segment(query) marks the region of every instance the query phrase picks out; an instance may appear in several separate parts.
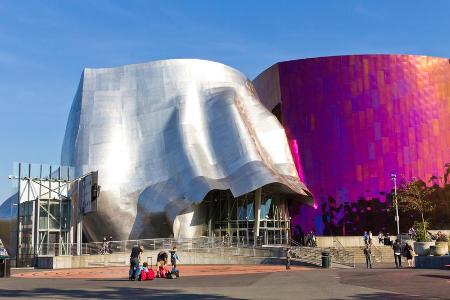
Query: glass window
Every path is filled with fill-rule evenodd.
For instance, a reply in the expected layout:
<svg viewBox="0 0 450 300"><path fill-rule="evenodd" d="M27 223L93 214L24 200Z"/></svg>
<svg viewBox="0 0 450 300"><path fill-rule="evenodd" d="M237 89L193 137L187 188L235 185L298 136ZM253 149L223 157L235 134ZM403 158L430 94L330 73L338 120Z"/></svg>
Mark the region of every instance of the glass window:
<svg viewBox="0 0 450 300"><path fill-rule="evenodd" d="M39 228L42 229L48 229L48 214L47 210L48 206L48 202L43 201L43 202L40 203L40 207L39 224Z"/></svg>
<svg viewBox="0 0 450 300"><path fill-rule="evenodd" d="M267 219L270 217L269 215L272 203L272 198L268 198L263 201L262 200L260 211L260 218L263 219Z"/></svg>
<svg viewBox="0 0 450 300"><path fill-rule="evenodd" d="M65 201L66 202L62 202L62 212L61 221L62 219L61 229L65 229L69 228L70 222L70 206L69 202Z"/></svg>
<svg viewBox="0 0 450 300"><path fill-rule="evenodd" d="M58 202L51 202L49 208L50 206L49 213L49 228L52 229L60 229L60 215L61 217L60 210L60 203Z"/></svg>

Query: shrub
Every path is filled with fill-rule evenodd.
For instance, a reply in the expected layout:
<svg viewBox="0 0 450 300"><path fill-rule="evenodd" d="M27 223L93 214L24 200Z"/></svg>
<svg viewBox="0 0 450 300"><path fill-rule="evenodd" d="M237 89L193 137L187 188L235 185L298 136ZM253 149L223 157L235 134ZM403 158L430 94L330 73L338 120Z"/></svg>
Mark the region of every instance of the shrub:
<svg viewBox="0 0 450 300"><path fill-rule="evenodd" d="M442 233L438 236L438 237L436 241L437 242L448 242L449 240L447 235Z"/></svg>
<svg viewBox="0 0 450 300"><path fill-rule="evenodd" d="M431 237L428 234L426 230L426 229L429 225L429 222L427 221L418 221L414 223L414 227L416 231L416 236L415 240L418 242L427 242L431 241Z"/></svg>

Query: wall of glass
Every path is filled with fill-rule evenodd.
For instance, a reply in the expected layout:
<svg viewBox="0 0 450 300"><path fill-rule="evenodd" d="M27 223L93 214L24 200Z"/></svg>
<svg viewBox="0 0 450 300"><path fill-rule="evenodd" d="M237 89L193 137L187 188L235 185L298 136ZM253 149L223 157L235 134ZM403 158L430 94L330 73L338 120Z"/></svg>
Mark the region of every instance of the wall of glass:
<svg viewBox="0 0 450 300"><path fill-rule="evenodd" d="M37 255L62 255L69 254L70 234L70 224L71 204L68 194L70 181L73 180L73 168L69 167L44 165L40 164L18 163L15 167L14 173L17 179L17 185L19 198L18 229L17 266L28 266L32 264L33 257Z"/></svg>
<svg viewBox="0 0 450 300"><path fill-rule="evenodd" d="M214 190L207 195L201 205L207 206L207 235L213 237L221 237L244 244L255 242L255 191L236 198L235 199L229 190L224 191ZM261 197L259 231L258 242L262 244L287 244L290 237L290 221L287 204L287 200L281 195L263 188Z"/></svg>

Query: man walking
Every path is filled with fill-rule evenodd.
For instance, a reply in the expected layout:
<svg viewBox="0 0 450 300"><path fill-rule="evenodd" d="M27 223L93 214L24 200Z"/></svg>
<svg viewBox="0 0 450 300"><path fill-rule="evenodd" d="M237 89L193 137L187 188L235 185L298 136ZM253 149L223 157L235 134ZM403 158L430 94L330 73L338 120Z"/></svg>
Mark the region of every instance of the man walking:
<svg viewBox="0 0 450 300"><path fill-rule="evenodd" d="M400 242L397 238L396 240L392 247L393 247L394 255L395 260L396 268L400 268L402 267L401 262L401 255L402 251Z"/></svg>
<svg viewBox="0 0 450 300"><path fill-rule="evenodd" d="M291 264L292 253L290 248L287 248L286 251L286 270L290 270Z"/></svg>
<svg viewBox="0 0 450 300"><path fill-rule="evenodd" d="M367 245L366 245L364 249L364 253L366 260L366 264L367 268L372 268L372 258L371 245L369 244Z"/></svg>

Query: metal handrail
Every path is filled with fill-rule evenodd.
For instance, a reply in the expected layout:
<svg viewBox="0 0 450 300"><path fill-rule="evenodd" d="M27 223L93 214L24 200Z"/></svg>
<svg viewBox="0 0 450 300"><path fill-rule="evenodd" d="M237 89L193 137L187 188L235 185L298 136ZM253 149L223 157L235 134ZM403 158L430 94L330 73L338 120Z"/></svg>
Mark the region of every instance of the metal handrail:
<svg viewBox="0 0 450 300"><path fill-rule="evenodd" d="M141 245L147 250L166 250L176 246L179 251L190 251L205 248L254 248L263 246L262 239L253 240L245 237L202 237L198 238L186 238L176 239L170 238L150 239L130 240L98 242L83 243L79 245L72 243L41 243L38 255L100 255L110 253L122 253L129 252L134 246ZM280 244L284 240L280 239Z"/></svg>
<svg viewBox="0 0 450 300"><path fill-rule="evenodd" d="M293 257L291 258L295 261L311 264L319 266L321 265L321 261L322 253L325 249L315 247L297 246L292 246L291 249Z"/></svg>
<svg viewBox="0 0 450 300"><path fill-rule="evenodd" d="M353 252L349 251L344 247L340 241L333 236L332 238L333 240L333 245L337 243L337 247L333 247L330 251L332 255L332 257L334 261L343 265L352 266L350 267L355 267L355 263L354 254Z"/></svg>
<svg viewBox="0 0 450 300"><path fill-rule="evenodd" d="M380 258L379 262L382 262L383 260L383 252L373 243L371 244L379 256L379 260ZM374 255L375 257L376 259L376 255Z"/></svg>

